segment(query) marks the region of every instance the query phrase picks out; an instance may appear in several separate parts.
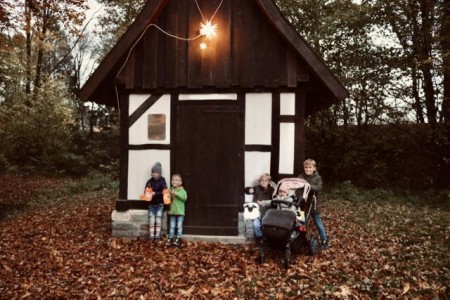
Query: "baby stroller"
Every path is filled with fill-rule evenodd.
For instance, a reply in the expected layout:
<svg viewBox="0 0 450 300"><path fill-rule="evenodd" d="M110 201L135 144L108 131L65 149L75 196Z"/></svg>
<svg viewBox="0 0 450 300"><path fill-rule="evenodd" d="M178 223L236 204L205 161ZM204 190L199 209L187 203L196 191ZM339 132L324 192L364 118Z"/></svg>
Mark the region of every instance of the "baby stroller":
<svg viewBox="0 0 450 300"><path fill-rule="evenodd" d="M265 252L267 245L272 247L284 250L284 257L283 262L286 269L289 267L291 260L291 252L300 253L303 251L311 255L316 255L319 250L318 236L312 236L308 231L308 219L311 213L312 203L307 203L310 186L304 179L298 178L286 178L279 181L273 195L274 200L271 200L271 208L269 208L262 219L262 230L263 238L259 250L259 262L263 263L265 259ZM275 199L278 195L280 189L284 189L292 199L292 201L281 200ZM293 205L306 210L305 214L296 213L291 209L285 209Z"/></svg>

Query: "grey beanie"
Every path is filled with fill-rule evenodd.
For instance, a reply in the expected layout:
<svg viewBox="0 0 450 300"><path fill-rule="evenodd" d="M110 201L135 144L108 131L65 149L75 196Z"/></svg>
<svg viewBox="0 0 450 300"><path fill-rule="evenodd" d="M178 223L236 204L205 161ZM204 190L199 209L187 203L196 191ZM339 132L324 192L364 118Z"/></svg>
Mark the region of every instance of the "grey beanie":
<svg viewBox="0 0 450 300"><path fill-rule="evenodd" d="M162 174L162 167L160 162L157 162L152 166L151 171L153 173L157 173Z"/></svg>

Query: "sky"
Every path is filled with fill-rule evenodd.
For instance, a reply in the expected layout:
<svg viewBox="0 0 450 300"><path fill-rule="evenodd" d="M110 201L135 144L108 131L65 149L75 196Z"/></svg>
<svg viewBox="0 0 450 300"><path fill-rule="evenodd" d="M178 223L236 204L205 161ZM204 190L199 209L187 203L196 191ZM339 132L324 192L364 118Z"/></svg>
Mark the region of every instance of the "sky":
<svg viewBox="0 0 450 300"><path fill-rule="evenodd" d="M96 38L92 34L94 30L98 23L97 21L99 16L101 15L103 11L102 6L97 1L93 0L88 0L89 9L86 12L86 19L83 25L83 27L87 25L85 35L91 38ZM81 85L83 85L88 78L92 73L97 65L95 59L91 57L91 53L87 53L83 59L82 63L81 80ZM94 42L95 40L90 41Z"/></svg>

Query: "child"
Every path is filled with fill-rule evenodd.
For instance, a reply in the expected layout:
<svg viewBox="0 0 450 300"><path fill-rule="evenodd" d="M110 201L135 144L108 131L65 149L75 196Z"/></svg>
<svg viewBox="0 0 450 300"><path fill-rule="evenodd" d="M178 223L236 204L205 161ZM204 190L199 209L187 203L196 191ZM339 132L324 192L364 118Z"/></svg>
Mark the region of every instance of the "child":
<svg viewBox="0 0 450 300"><path fill-rule="evenodd" d="M185 203L187 200L187 194L186 190L182 187L182 179L180 174L177 173L173 175L171 180L172 186L170 189L171 199L169 214L170 229L169 232L169 238L167 241L167 245L169 246L173 245L177 246L181 246L181 241L183 229L183 225L185 213ZM173 241L175 234L175 229L177 229L177 235L175 241Z"/></svg>
<svg viewBox="0 0 450 300"><path fill-rule="evenodd" d="M260 204L260 202L264 200L268 200L272 199L273 191L274 193L274 188L270 184L271 178L268 173L265 173L260 176L259 181L259 185L253 187L249 187L244 190L248 194L253 194L253 202ZM262 236L261 227L261 220L263 216L263 211L261 211L261 217L253 220L253 226L256 239L257 243L261 240Z"/></svg>
<svg viewBox="0 0 450 300"><path fill-rule="evenodd" d="M280 187L278 191L278 195L276 199L274 200L281 200L286 201L292 203L292 205L285 203L281 203L277 204L277 208L278 207L282 210L289 210L293 211L296 215L300 211L294 203L294 199L289 195L287 190L285 188L281 187ZM260 201L260 205L264 207L266 207L270 206L272 202L270 200L266 200L264 201Z"/></svg>
<svg viewBox="0 0 450 300"><path fill-rule="evenodd" d="M322 179L318 172L316 168L316 163L313 159L308 159L303 162L304 172L298 176L304 179L310 184L310 191L307 202L310 203L313 201L312 206L311 215L316 226L319 232L322 242L322 248L327 250L328 246L328 241L326 231L321 218L319 203L319 193L322 189Z"/></svg>
<svg viewBox="0 0 450 300"><path fill-rule="evenodd" d="M145 188L151 188L153 195L150 202L149 207L149 241L159 241L161 237L161 228L163 211L164 207L163 200L163 190L167 188L167 186L165 178L161 176L162 171L162 167L160 162L156 162L151 169L151 178L147 182Z"/></svg>

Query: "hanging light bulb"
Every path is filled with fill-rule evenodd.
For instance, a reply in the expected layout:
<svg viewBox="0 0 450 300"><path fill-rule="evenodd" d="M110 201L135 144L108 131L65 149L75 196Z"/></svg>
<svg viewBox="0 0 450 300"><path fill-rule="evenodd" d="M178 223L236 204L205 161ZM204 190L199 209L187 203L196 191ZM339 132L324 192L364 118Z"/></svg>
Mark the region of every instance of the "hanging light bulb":
<svg viewBox="0 0 450 300"><path fill-rule="evenodd" d="M216 35L217 24L212 25L210 20L205 23L201 23L200 26L200 35L204 35L207 39L211 39L212 37Z"/></svg>

